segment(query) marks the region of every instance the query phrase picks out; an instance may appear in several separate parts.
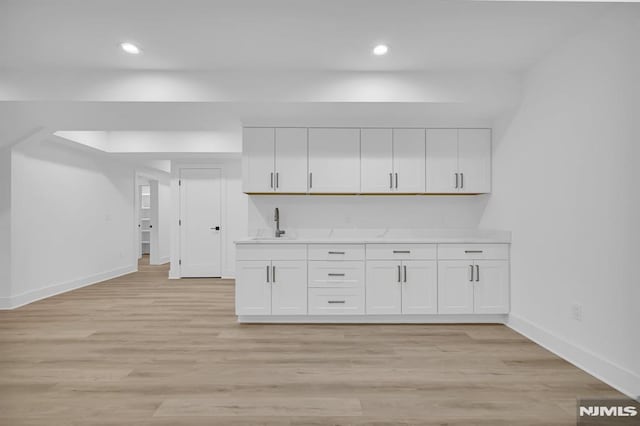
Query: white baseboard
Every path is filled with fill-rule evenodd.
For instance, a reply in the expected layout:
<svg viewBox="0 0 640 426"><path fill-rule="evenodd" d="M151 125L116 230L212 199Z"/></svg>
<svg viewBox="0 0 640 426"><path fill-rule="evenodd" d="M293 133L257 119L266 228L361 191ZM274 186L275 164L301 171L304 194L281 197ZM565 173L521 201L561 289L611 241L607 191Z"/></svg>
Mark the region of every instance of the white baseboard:
<svg viewBox="0 0 640 426"><path fill-rule="evenodd" d="M62 283L57 284L34 290L10 297L0 298L0 309L13 309L53 296L90 285L107 280L138 271L136 265L131 265L112 270Z"/></svg>
<svg viewBox="0 0 640 426"><path fill-rule="evenodd" d="M422 324L444 324L467 323L495 323L504 324L507 319L507 315L499 314L485 314L481 315L467 314L452 315L436 314L431 315L287 315L242 315L238 316L238 322L243 323L351 323L374 324L401 324L405 323Z"/></svg>
<svg viewBox="0 0 640 426"><path fill-rule="evenodd" d="M581 347L577 346L558 336L520 317L511 314L507 322L507 326L574 365L635 400L640 397L640 376L597 355Z"/></svg>

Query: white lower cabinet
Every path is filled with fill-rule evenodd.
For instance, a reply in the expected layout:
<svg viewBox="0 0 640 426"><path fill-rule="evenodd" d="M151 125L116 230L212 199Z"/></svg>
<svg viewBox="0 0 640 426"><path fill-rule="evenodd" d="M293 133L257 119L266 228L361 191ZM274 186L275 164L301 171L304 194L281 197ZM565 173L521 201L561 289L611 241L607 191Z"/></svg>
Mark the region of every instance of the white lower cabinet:
<svg viewBox="0 0 640 426"><path fill-rule="evenodd" d="M505 260L440 260L438 264L439 273L438 290L438 302L439 314L503 314L509 312L509 262Z"/></svg>
<svg viewBox="0 0 640 426"><path fill-rule="evenodd" d="M283 260L273 261L238 261L236 275L236 315L307 315L307 262L298 260L290 261Z"/></svg>
<svg viewBox="0 0 640 426"><path fill-rule="evenodd" d="M236 267L236 315L271 315L271 288L270 277L271 261L238 261Z"/></svg>
<svg viewBox="0 0 640 426"><path fill-rule="evenodd" d="M363 261L317 260L309 260L308 289L308 303L310 315L365 314L364 301L364 286L365 274ZM337 250L344 253L348 257L356 257L360 249L364 253L364 246L354 246ZM309 257L315 259L324 259L324 249L319 250L311 250Z"/></svg>
<svg viewBox="0 0 640 426"><path fill-rule="evenodd" d="M280 317L310 316L332 316L355 315L353 322L366 321L364 315L388 315L391 322L414 321L430 321L429 315L450 314L449 321L472 320L479 321L509 312L509 247L505 244L321 244L273 244L265 243L240 245L237 252L236 281L236 314L247 319L253 317L260 321L270 321L259 317L273 316L275 322L293 320ZM457 317L453 315L476 315L479 317ZM310 318L315 321L323 319Z"/></svg>
<svg viewBox="0 0 640 426"><path fill-rule="evenodd" d="M437 314L437 262L426 260L421 261L417 260L394 261L390 260L373 260L367 262L366 299L366 314Z"/></svg>

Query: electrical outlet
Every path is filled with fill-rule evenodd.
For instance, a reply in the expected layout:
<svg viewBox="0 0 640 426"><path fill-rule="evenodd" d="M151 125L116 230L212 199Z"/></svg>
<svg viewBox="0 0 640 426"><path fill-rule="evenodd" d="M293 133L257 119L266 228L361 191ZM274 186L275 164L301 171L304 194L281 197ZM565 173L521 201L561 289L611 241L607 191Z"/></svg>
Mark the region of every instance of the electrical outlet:
<svg viewBox="0 0 640 426"><path fill-rule="evenodd" d="M582 305L578 303L575 303L571 305L571 316L574 320L578 321L582 321L583 314Z"/></svg>

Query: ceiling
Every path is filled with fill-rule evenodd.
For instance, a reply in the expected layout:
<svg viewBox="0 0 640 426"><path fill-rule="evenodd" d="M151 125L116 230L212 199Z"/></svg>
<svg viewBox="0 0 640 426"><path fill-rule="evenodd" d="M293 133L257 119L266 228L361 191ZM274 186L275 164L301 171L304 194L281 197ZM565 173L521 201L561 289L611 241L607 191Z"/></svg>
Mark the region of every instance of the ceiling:
<svg viewBox="0 0 640 426"><path fill-rule="evenodd" d="M395 0L123 0L0 0L0 68L67 68L193 70L250 69L411 71L433 69L483 69L515 71L529 67L555 45L583 28L613 5L593 3L510 2ZM117 47L121 41L131 41L140 45L145 52L138 56L128 56ZM391 49L385 57L371 56L371 48L378 43L387 43Z"/></svg>

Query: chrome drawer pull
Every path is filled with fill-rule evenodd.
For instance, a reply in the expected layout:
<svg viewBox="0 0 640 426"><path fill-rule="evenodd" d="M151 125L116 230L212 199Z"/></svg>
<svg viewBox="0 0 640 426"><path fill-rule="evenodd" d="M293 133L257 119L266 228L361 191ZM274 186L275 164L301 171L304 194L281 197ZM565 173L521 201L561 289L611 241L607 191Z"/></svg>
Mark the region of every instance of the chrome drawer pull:
<svg viewBox="0 0 640 426"><path fill-rule="evenodd" d="M470 253L483 253L483 250L465 250L465 253L469 254Z"/></svg>
<svg viewBox="0 0 640 426"><path fill-rule="evenodd" d="M329 300L328 303L331 304L343 304L347 301L343 300Z"/></svg>
<svg viewBox="0 0 640 426"><path fill-rule="evenodd" d="M396 254L409 254L411 253L410 250L393 250L393 253Z"/></svg>
<svg viewBox="0 0 640 426"><path fill-rule="evenodd" d="M343 251L329 251L328 254L340 254L344 255L346 253Z"/></svg>
<svg viewBox="0 0 640 426"><path fill-rule="evenodd" d="M328 273L328 276L333 277L343 277L346 275L343 273Z"/></svg>

